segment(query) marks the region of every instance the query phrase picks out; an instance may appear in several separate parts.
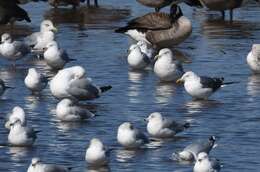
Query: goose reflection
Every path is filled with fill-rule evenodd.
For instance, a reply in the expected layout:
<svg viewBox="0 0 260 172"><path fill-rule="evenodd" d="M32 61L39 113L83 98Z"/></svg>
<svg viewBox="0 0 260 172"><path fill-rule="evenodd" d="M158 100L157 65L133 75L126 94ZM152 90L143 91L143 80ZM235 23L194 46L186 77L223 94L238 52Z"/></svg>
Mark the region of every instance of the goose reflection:
<svg viewBox="0 0 260 172"><path fill-rule="evenodd" d="M204 110L208 110L214 108L216 108L221 105L221 102L220 102L213 100L194 100L189 102L188 101L185 105L186 110L187 108L188 114L194 114L202 112Z"/></svg>
<svg viewBox="0 0 260 172"><path fill-rule="evenodd" d="M173 97L173 96L176 92L176 85L175 85L171 83L158 83L156 86L156 94L155 98L157 103L162 104L166 104L170 103Z"/></svg>
<svg viewBox="0 0 260 172"><path fill-rule="evenodd" d="M256 96L260 95L260 75L253 75L248 78L247 89L248 94L252 96Z"/></svg>

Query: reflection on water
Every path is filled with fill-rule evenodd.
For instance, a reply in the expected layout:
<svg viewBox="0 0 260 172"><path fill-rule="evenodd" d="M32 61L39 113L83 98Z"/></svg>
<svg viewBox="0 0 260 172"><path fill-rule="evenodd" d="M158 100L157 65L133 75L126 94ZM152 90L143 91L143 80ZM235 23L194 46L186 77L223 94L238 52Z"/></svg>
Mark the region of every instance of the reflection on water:
<svg viewBox="0 0 260 172"><path fill-rule="evenodd" d="M188 102L185 104L185 108L186 108L188 113L190 114L194 114L204 111L202 110L207 110L213 108L215 108L221 105L221 102L213 100L195 100Z"/></svg>
<svg viewBox="0 0 260 172"><path fill-rule="evenodd" d="M140 153L144 150L132 150L120 149L116 151L116 157L117 161L122 162L127 162L136 156L138 156L136 155Z"/></svg>
<svg viewBox="0 0 260 172"><path fill-rule="evenodd" d="M156 102L162 104L166 104L170 102L172 98L176 91L176 85L173 83L158 83L156 86L156 97L155 95Z"/></svg>
<svg viewBox="0 0 260 172"><path fill-rule="evenodd" d="M254 96L259 96L260 94L260 75L253 75L249 77L247 85L247 90L249 95Z"/></svg>
<svg viewBox="0 0 260 172"><path fill-rule="evenodd" d="M94 167L89 167L84 171L87 172L110 172L110 170L111 172L110 167L106 166L107 167L99 167L93 168Z"/></svg>
<svg viewBox="0 0 260 172"><path fill-rule="evenodd" d="M22 159L28 155L32 150L30 150L34 148L20 147L9 147L9 153L11 157L12 160L17 161Z"/></svg>

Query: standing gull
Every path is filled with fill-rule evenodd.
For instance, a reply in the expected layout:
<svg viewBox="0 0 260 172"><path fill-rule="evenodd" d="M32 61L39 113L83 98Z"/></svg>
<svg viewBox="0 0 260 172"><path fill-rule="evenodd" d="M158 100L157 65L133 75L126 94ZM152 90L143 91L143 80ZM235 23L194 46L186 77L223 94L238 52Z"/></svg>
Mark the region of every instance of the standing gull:
<svg viewBox="0 0 260 172"><path fill-rule="evenodd" d="M184 73L183 70L182 64L178 61L174 59L173 54L171 50L167 48L165 48L161 50L157 56L155 56L156 63L155 61L154 67L154 71L161 81L172 82L170 81L175 81L180 78L183 74Z"/></svg>
<svg viewBox="0 0 260 172"><path fill-rule="evenodd" d="M0 96L2 96L6 90L7 89L14 89L11 87L7 86L3 80L1 78L0 80Z"/></svg>
<svg viewBox="0 0 260 172"><path fill-rule="evenodd" d="M14 121L15 118L19 119L21 123L22 126L26 126L26 118L24 110L20 106L16 106L11 110L13 111L9 114L8 115L8 119L6 123L5 124L5 128L6 128L10 130L11 126L11 121Z"/></svg>
<svg viewBox="0 0 260 172"><path fill-rule="evenodd" d="M179 83L184 82L184 86L187 93L195 99L206 99L222 87L223 87L226 85L228 85L236 83L237 82L224 82L224 78L213 78L201 76L201 77L197 75L193 72L191 71L187 71L182 77L175 82Z"/></svg>
<svg viewBox="0 0 260 172"><path fill-rule="evenodd" d="M220 160L214 159L209 159L208 154L204 152L202 152L198 154L198 157L193 169L193 172L219 172L221 169L221 165L219 161Z"/></svg>
<svg viewBox="0 0 260 172"><path fill-rule="evenodd" d="M88 164L93 167L103 166L108 165L109 159L109 150L106 150L105 146L103 144L99 139L95 138L91 139L89 147L87 148L85 158Z"/></svg>
<svg viewBox="0 0 260 172"><path fill-rule="evenodd" d="M70 172L71 168L67 168L59 165L52 164L48 164L42 163L43 162L39 159L41 158L32 158L31 164L30 165L28 169L27 168L27 172Z"/></svg>
<svg viewBox="0 0 260 172"><path fill-rule="evenodd" d="M51 41L53 42L48 43L46 47L45 49L44 47L44 59L49 67L54 70L58 70L63 68L66 64L67 63L74 60L75 59L70 59L66 51L58 48L58 45L56 41Z"/></svg>
<svg viewBox="0 0 260 172"><path fill-rule="evenodd" d="M149 141L147 137L130 123L131 122L125 122L119 126L117 135L117 139L120 144L127 149L135 149L139 148L145 144L149 143Z"/></svg>
<svg viewBox="0 0 260 172"><path fill-rule="evenodd" d="M58 104L56 108L56 114L59 120L60 119L62 121L69 122L78 121L82 121L82 120L90 118L95 116L95 114L91 113L89 110L81 108L82 107L77 106L74 102L69 99L62 99Z"/></svg>
<svg viewBox="0 0 260 172"><path fill-rule="evenodd" d="M260 73L260 44L253 44L252 49L249 53L247 57L247 63L252 71L255 73Z"/></svg>
<svg viewBox="0 0 260 172"><path fill-rule="evenodd" d="M28 71L28 73L26 77L25 78L24 82L27 88L33 92L31 93L40 92L47 86L48 80L46 77L41 74L37 72L35 68L30 68Z"/></svg>
<svg viewBox="0 0 260 172"><path fill-rule="evenodd" d="M153 137L158 138L169 138L174 137L177 133L181 132L190 127L190 124L188 123L181 124L171 119L166 118L162 116L162 114L158 112L153 112L155 113L150 114L148 118L145 120L148 122L147 125L147 130L149 134Z"/></svg>

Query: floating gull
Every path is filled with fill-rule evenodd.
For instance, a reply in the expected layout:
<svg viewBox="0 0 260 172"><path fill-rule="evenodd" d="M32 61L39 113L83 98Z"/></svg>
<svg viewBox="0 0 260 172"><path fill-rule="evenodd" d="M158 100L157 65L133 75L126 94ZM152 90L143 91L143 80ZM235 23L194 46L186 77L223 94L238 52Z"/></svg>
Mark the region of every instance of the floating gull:
<svg viewBox="0 0 260 172"><path fill-rule="evenodd" d="M14 121L15 118L19 119L21 123L22 126L25 126L26 124L26 118L24 110L20 107L19 106L15 106L12 110L12 114L11 112L8 116L8 119L6 123L5 124L5 128L10 129L11 127L11 121Z"/></svg>
<svg viewBox="0 0 260 172"><path fill-rule="evenodd" d="M190 124L188 123L182 124L178 123L175 121L174 120L163 117L161 113L157 112L155 112L151 114L150 115L146 120L148 122L147 125L147 130L149 134L153 137L158 138L167 138L174 137L177 133L181 132L190 127Z"/></svg>
<svg viewBox="0 0 260 172"><path fill-rule="evenodd" d="M90 118L95 116L95 114L91 113L89 110L81 108L82 107L77 106L74 102L69 99L62 99L58 104L56 108L56 114L59 120L67 122L74 121L79 121Z"/></svg>
<svg viewBox="0 0 260 172"><path fill-rule="evenodd" d="M87 148L85 158L87 162L90 166L94 166L95 167L108 165L109 159L109 150L106 150L105 146L103 144L99 139L95 138L94 138L92 139L91 139L89 147Z"/></svg>
<svg viewBox="0 0 260 172"><path fill-rule="evenodd" d="M204 152L208 153L210 152L212 148L216 147L215 142L216 140L214 136L212 136L207 140L209 141L203 142L202 141L195 143L193 143L187 146L184 150L180 152L174 153L173 154L174 159L181 161L193 161L197 160L197 157L199 153Z"/></svg>
<svg viewBox="0 0 260 172"><path fill-rule="evenodd" d="M260 44L253 44L252 49L249 53L247 57L247 62L251 70L255 73L260 73Z"/></svg>
<svg viewBox="0 0 260 172"><path fill-rule="evenodd" d="M138 41L137 44L140 48L142 53L144 53L148 58L152 60L153 59L155 54L155 50L152 46L152 45L146 42L141 40L142 41Z"/></svg>
<svg viewBox="0 0 260 172"><path fill-rule="evenodd" d="M223 86L233 84L237 82L228 82L224 83L224 78L212 78L201 76L201 77L197 75L193 72L191 71L187 71L182 77L175 82L179 83L184 82L184 85L185 89L189 95L190 95L195 99L208 99L209 95L210 96Z"/></svg>
<svg viewBox="0 0 260 172"><path fill-rule="evenodd" d="M32 146L35 141L37 137L37 135L36 137L37 131L34 131L33 128L29 128L29 127L22 126L22 122L17 118L15 118L10 121L11 128L8 136L8 142L13 146Z"/></svg>
<svg viewBox="0 0 260 172"><path fill-rule="evenodd" d="M173 54L171 50L167 48L160 50L159 54L156 56L155 57L156 63L155 61L154 67L154 71L161 81L172 82L170 81L175 81L180 78L183 74L183 68L180 62L176 60L174 60Z"/></svg>
<svg viewBox="0 0 260 172"><path fill-rule="evenodd" d="M67 63L74 60L75 59L70 59L66 51L58 48L58 45L56 41L51 41L53 42L48 43L45 49L44 55L44 59L49 67L55 70L57 70L62 69L65 65Z"/></svg>
<svg viewBox="0 0 260 172"><path fill-rule="evenodd" d="M129 54L127 60L130 67L134 69L143 69L147 67L150 63L150 60L147 55L142 52L141 51L140 47L136 44L132 45L131 45L128 51L129 51Z"/></svg>
<svg viewBox="0 0 260 172"><path fill-rule="evenodd" d="M47 86L48 80L46 77L41 74L37 72L35 68L30 68L28 71L28 73L26 77L25 78L24 82L27 88L33 92L33 93L35 92L39 92L41 91Z"/></svg>
<svg viewBox="0 0 260 172"><path fill-rule="evenodd" d="M1 36L0 53L5 59L10 60L15 62L15 61L20 59L24 57L29 53L30 53L30 47L25 44L25 43L18 41L13 41L10 34L6 33L5 33Z"/></svg>
<svg viewBox="0 0 260 172"><path fill-rule="evenodd" d="M221 169L221 165L219 161L220 160L214 159L209 159L208 154L204 152L202 152L198 154L198 157L193 169L193 172L219 172Z"/></svg>
<svg viewBox="0 0 260 172"><path fill-rule="evenodd" d="M74 101L81 101L94 99L100 97L102 93L106 92L112 88L111 86L98 87L93 84L92 83L91 79L86 77L86 73L84 68L80 66L72 66L74 67L66 68L64 69L59 71L50 82L50 89L53 96L59 99L68 98L73 100Z"/></svg>
<svg viewBox="0 0 260 172"><path fill-rule="evenodd" d="M14 89L11 87L7 86L3 80L1 78L0 80L0 95L1 97L4 93L6 89Z"/></svg>
<svg viewBox="0 0 260 172"><path fill-rule="evenodd" d="M137 129L130 123L128 122L124 122L126 123L121 124L118 129L117 138L118 142L124 147L128 149L134 149L139 148L145 144L149 143L149 141L147 137L141 132Z"/></svg>
<svg viewBox="0 0 260 172"><path fill-rule="evenodd" d="M30 165L27 171L28 172L70 172L71 168L67 168L59 165L52 164L48 164L42 163L42 161L38 158L32 158L31 164Z"/></svg>

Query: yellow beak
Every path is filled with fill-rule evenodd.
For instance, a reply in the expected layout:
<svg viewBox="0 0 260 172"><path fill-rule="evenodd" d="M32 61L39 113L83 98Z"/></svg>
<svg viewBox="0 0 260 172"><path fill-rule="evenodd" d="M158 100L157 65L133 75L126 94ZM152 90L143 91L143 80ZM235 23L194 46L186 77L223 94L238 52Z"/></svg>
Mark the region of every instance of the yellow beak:
<svg viewBox="0 0 260 172"><path fill-rule="evenodd" d="M159 59L160 55L156 55L154 58L154 60L155 60Z"/></svg>
<svg viewBox="0 0 260 172"><path fill-rule="evenodd" d="M183 83L183 80L181 78L177 80L176 83L179 84Z"/></svg>
<svg viewBox="0 0 260 172"><path fill-rule="evenodd" d="M54 32L58 32L58 29L55 27L53 27L52 31Z"/></svg>

